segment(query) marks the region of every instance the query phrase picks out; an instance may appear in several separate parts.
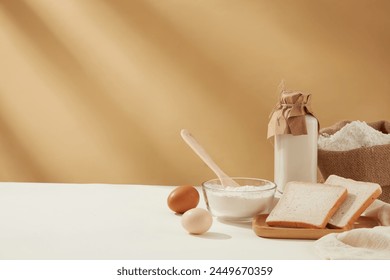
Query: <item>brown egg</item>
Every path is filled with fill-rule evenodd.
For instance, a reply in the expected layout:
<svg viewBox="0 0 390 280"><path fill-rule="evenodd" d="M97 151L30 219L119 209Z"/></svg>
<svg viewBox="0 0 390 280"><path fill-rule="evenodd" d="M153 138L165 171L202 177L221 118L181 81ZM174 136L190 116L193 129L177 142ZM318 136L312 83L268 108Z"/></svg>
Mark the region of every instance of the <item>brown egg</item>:
<svg viewBox="0 0 390 280"><path fill-rule="evenodd" d="M208 231L212 224L213 220L211 215L207 210L199 208L195 208L187 211L183 214L181 221L182 225L186 231L190 233L191 234L202 234Z"/></svg>
<svg viewBox="0 0 390 280"><path fill-rule="evenodd" d="M167 202L169 208L173 211L181 214L185 212L190 209L194 208L198 205L199 201L199 194L197 190L197 189L192 186L181 186L176 188L172 191L168 197Z"/></svg>

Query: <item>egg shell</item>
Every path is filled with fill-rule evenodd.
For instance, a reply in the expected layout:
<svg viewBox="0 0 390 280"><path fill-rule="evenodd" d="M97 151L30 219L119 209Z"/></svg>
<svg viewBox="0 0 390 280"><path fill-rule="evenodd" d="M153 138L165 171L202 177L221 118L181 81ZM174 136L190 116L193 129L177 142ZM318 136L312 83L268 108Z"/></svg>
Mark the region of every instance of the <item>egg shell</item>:
<svg viewBox="0 0 390 280"><path fill-rule="evenodd" d="M195 187L191 186L179 186L172 191L168 197L167 202L169 208L173 211L177 213L182 214L190 209L197 207L197 206L199 202L199 193Z"/></svg>
<svg viewBox="0 0 390 280"><path fill-rule="evenodd" d="M193 208L184 213L181 220L182 225L186 231L192 234L198 234L196 235L202 234L208 231L210 228L212 224L213 220L211 215L207 210L200 208Z"/></svg>

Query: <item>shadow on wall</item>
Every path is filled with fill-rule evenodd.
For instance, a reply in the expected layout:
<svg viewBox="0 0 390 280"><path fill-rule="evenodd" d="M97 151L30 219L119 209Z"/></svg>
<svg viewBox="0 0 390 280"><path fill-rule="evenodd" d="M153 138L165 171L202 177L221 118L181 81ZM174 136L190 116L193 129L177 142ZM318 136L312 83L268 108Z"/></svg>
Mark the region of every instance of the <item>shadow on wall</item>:
<svg viewBox="0 0 390 280"><path fill-rule="evenodd" d="M199 99L205 100L203 106L212 110L224 110L224 116L233 109L237 115L244 115L248 108L232 105L229 101L242 98L245 88L226 72L223 67L189 38L181 34L172 24L143 1L127 2L116 2L106 1L105 5L123 20L118 29L125 38L112 43L118 46L111 51L129 50L123 55L123 65L114 65L108 61L88 38L84 38L83 45L91 50L88 56L96 59L100 63L91 64L91 60L86 59L83 52L69 46L72 42L67 42L67 32L77 32L77 30L65 30L56 29L57 22L51 22L35 10L41 7L31 7L22 1L6 1L1 3L1 7L21 36L24 44L21 48L28 49L34 58L26 58L37 65L42 71L36 74L39 79L48 80L64 88L50 93L55 95L64 94L62 106L69 106L68 111L76 115L81 129L70 136L56 124L56 117L43 114L45 110L13 129L23 129L31 122L39 123L35 132L43 136L48 129L58 129L58 137L54 139L43 138L27 148L40 150L39 156L31 156L41 168L41 174L32 177L23 171L29 166L18 165L21 177L4 175L4 180L65 181L77 181L78 174L88 170L92 172L79 176L89 181L125 181L133 176L139 176L141 180L158 182L162 176L181 177L183 169L164 151L165 147L158 146L158 142L149 139L155 139L161 127L170 124L160 123L158 116L168 113L161 108L159 112L152 111L157 107L147 105L153 102L156 94L160 94L157 88L151 96L141 88L137 88L138 82L131 84L132 78L125 74L108 78L103 75L120 72L114 68L124 69L135 60L136 52L132 53L134 48L129 29L136 29L136 33L141 35L151 49L152 55L162 57L173 64L171 71L176 71L181 78L197 84L199 94L204 96ZM85 153L90 147L77 146L77 138L88 138L92 146L101 150L96 154L97 158L77 162L77 157L72 159L73 153ZM42 104L40 93L36 92L37 102L30 104L30 110L38 112L45 106L52 104ZM115 178L109 178L112 161L120 162L120 171L111 173ZM65 177L62 169L74 169L74 179ZM56 154L58 159L55 167L44 159ZM149 168L165 170L157 173L160 178L153 178ZM157 76L164 76L164 66L159 66L159 72L150 72ZM139 105L147 116L134 115L133 111L139 111ZM150 123L156 124L153 129L142 124L148 118ZM172 99L184 93L174 90ZM23 93L17 92L13 99L23 98ZM93 168L97 161L102 165L94 171ZM63 142L48 145L47 142L59 140ZM91 16L90 23L103 24L98 22ZM117 102L122 99L126 102L126 106ZM94 67L105 68L100 73ZM107 169L107 175L97 171ZM110 90L108 83L114 86L114 90ZM69 145L69 137L75 144ZM252 103L254 110L256 103L254 99ZM11 148L10 153L18 152ZM221 82L226 85L221 89ZM169 106L171 111L176 106ZM88 135L88 131L92 131L92 135ZM76 146L79 150L71 150ZM158 54L153 53L158 48ZM237 97L237 91L242 95ZM60 11L49 10L55 13ZM148 21L153 17L153 22ZM12 110L7 111L12 114Z"/></svg>
<svg viewBox="0 0 390 280"><path fill-rule="evenodd" d="M387 75L390 63L387 51L390 41L384 28L390 25L385 8L389 5L384 0L382 9L358 1L353 5L337 1L322 3L301 0L290 4L285 1L150 1L146 0L120 1L64 1L59 5L53 1L0 1L0 62L0 125L2 136L0 144L0 181L83 182L163 184L198 184L214 175L180 139L180 128L187 128L193 132L221 167L230 175L273 179L272 147L265 137L269 114L276 102L276 87L283 78L295 89L316 93L314 108L316 114L326 125L343 118L388 118L389 85ZM364 102L354 96L363 96L369 91L372 97ZM342 104L350 104L347 111Z"/></svg>

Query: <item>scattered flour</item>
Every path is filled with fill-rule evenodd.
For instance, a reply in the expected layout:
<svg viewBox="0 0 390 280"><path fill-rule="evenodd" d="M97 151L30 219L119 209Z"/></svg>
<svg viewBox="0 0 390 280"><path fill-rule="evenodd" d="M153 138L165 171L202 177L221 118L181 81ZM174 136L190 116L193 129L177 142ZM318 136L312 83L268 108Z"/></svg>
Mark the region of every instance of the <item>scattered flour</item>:
<svg viewBox="0 0 390 280"><path fill-rule="evenodd" d="M358 148L367 147L373 147L371 146L390 144L390 134L385 134L375 129L370 126L365 122L361 121L353 121L345 126L334 134L330 135L324 134L319 136L318 143L318 148L323 150L336 151L346 151Z"/></svg>

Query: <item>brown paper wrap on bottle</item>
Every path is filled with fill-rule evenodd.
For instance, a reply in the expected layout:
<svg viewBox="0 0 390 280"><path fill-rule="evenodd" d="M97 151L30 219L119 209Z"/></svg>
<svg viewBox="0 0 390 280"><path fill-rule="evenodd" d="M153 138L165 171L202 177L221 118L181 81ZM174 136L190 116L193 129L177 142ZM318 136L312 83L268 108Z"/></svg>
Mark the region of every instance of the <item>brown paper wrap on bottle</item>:
<svg viewBox="0 0 390 280"><path fill-rule="evenodd" d="M347 151L338 151L318 150L318 166L324 181L329 176L333 174L359 181L378 183L382 188L382 195L378 198L390 204L390 144L385 145L379 145L371 147L367 147L359 148ZM386 134L390 134L390 122L386 121L378 121L376 122L366 123L378 131ZM330 127L319 130L321 134L325 133L331 136L352 121L343 121L337 123Z"/></svg>
<svg viewBox="0 0 390 280"><path fill-rule="evenodd" d="M292 92L283 90L280 96L280 100L277 104L271 115L270 120L268 125L268 129L267 138L273 137L273 136L281 134L306 135L307 133L305 115L309 114L313 116L314 115L311 109L310 94L306 94L299 92Z"/></svg>

